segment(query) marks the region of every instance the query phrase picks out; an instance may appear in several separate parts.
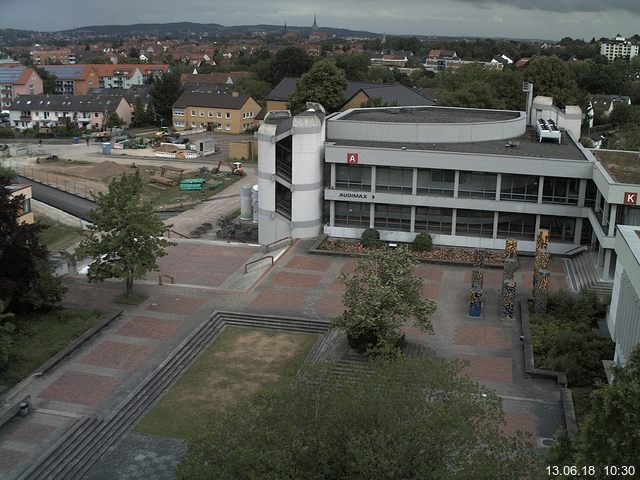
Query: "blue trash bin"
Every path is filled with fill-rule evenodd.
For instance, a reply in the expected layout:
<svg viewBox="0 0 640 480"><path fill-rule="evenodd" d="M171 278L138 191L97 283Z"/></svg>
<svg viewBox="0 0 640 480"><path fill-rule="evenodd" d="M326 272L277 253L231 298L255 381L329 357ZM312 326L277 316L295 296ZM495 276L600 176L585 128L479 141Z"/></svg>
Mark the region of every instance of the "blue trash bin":
<svg viewBox="0 0 640 480"><path fill-rule="evenodd" d="M72 139L72 143L75 144L79 144L79 137L73 137Z"/></svg>

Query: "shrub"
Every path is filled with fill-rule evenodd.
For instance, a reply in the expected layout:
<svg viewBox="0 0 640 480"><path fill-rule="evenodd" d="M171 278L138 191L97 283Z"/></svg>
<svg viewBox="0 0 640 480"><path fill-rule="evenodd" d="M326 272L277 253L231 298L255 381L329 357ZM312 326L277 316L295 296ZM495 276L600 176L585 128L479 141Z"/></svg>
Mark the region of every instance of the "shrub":
<svg viewBox="0 0 640 480"><path fill-rule="evenodd" d="M415 238L410 247L412 251L421 252L430 252L433 248L432 239L430 234L424 232L418 234Z"/></svg>
<svg viewBox="0 0 640 480"><path fill-rule="evenodd" d="M584 291L577 294L564 290L561 290L549 296L548 307L548 315L555 317L563 321L573 323L583 323L594 327L596 319L605 317L605 307L594 292L590 291Z"/></svg>
<svg viewBox="0 0 640 480"><path fill-rule="evenodd" d="M368 248L375 248L380 246L381 244L380 238L380 234L378 230L372 228L368 228L363 231L361 237L361 241L362 245Z"/></svg>

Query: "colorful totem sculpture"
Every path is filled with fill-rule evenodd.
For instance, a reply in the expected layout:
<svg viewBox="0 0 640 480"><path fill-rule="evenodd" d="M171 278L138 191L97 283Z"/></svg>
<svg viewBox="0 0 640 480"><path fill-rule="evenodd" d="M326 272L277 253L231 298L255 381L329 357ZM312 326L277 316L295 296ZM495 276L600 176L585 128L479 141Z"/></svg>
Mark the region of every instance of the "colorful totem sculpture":
<svg viewBox="0 0 640 480"><path fill-rule="evenodd" d="M517 259L517 240L513 239L507 239L505 245L505 258L508 259Z"/></svg>
<svg viewBox="0 0 640 480"><path fill-rule="evenodd" d="M482 308L481 309L482 299L482 290L476 287L472 287L469 297L469 310L468 314L472 317L480 317Z"/></svg>
<svg viewBox="0 0 640 480"><path fill-rule="evenodd" d="M546 269L541 269L538 273L539 276L537 284L537 287L534 291L534 313L537 315L543 315L546 313L549 289L550 271Z"/></svg>
<svg viewBox="0 0 640 480"><path fill-rule="evenodd" d="M484 271L484 269L478 268L474 268L472 272L472 288L478 288L481 290L483 289Z"/></svg>
<svg viewBox="0 0 640 480"><path fill-rule="evenodd" d="M505 280L503 283L502 306L502 316L505 318L510 319L514 318L515 307L516 285L515 281L511 280Z"/></svg>

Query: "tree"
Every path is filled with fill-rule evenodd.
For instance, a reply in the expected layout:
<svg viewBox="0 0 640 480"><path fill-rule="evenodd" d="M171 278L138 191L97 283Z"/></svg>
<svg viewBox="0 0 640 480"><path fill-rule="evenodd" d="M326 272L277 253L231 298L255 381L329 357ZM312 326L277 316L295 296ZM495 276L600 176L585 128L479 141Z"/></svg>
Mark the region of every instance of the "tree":
<svg viewBox="0 0 640 480"><path fill-rule="evenodd" d="M80 258L88 256L94 258L88 269L88 278L90 282L98 282L111 278L125 279L126 296L131 295L134 280L144 278L149 271L158 270L156 259L166 255L165 248L172 244L162 236L166 227L161 220L156 217L151 203L141 201L142 181L137 171L135 175L128 176L124 174L118 179L112 179L107 195L100 193L96 198L97 208L91 211L93 225L89 226L89 236L82 240L76 254Z"/></svg>
<svg viewBox="0 0 640 480"><path fill-rule="evenodd" d="M0 298L0 371L4 371L8 366L7 362L11 351L12 339L11 334L15 331L15 326L9 321L15 316L11 313L4 313L4 302Z"/></svg>
<svg viewBox="0 0 640 480"><path fill-rule="evenodd" d="M115 127L120 127L124 125L124 121L120 118L117 112L106 112L103 122L103 128L108 129Z"/></svg>
<svg viewBox="0 0 640 480"><path fill-rule="evenodd" d="M368 70L371 64L369 55L359 54L343 54L345 55L340 55L335 58L336 64L338 67L345 71L348 80L357 81L364 81L367 77Z"/></svg>
<svg viewBox="0 0 640 480"><path fill-rule="evenodd" d="M150 88L150 94L154 111L159 117L163 119L166 126L172 125L173 121L173 114L172 110L173 106L183 92L180 82L180 74L176 71L165 74L162 78L153 82Z"/></svg>
<svg viewBox="0 0 640 480"><path fill-rule="evenodd" d="M264 104L264 99L271 89L269 83L251 78L245 77L246 78L241 78L236 82L236 86L239 92L251 96L257 103Z"/></svg>
<svg viewBox="0 0 640 480"><path fill-rule="evenodd" d="M136 97L134 102L133 111L133 116L131 126L135 128L143 127L147 125L147 114L144 103L140 97Z"/></svg>
<svg viewBox="0 0 640 480"><path fill-rule="evenodd" d="M346 287L343 300L346 311L333 321L332 327L345 331L352 346L363 350L388 349L397 346L402 340L402 328L406 321L413 320L417 327L426 332L432 333L430 316L436 309L436 303L423 297L422 290L423 282L421 278L414 276L415 261L406 247L372 250L359 260L354 275L342 277Z"/></svg>
<svg viewBox="0 0 640 480"><path fill-rule="evenodd" d="M6 310L12 311L19 306L29 306L35 309L47 307L59 303L64 290L59 280L52 276L50 266L48 271L42 266L46 264L49 252L39 241L38 234L47 227L41 224L18 223L18 219L24 207L24 199L22 195L12 196L7 186L11 181L14 172L3 168L0 172L0 297L5 303ZM46 286L41 286L39 282L47 282ZM38 301L34 303L30 302L37 297Z"/></svg>
<svg viewBox="0 0 640 480"><path fill-rule="evenodd" d="M195 440L190 443L188 452L177 468L177 477L182 480L289 479L375 479L382 480L413 479L437 480L444 479L521 479L534 470L533 452L524 436L506 437L499 428L504 422L500 400L495 393L461 375L461 362L451 362L436 356L378 360L370 368L352 369L346 376L331 374L329 366L303 369L295 381L235 405L206 426Z"/></svg>
<svg viewBox="0 0 640 480"><path fill-rule="evenodd" d="M581 96L576 82L573 73L565 62L558 57L553 56L551 57L534 57L528 63L525 69L525 79L533 83L535 95L540 95L553 97L556 103L564 106L578 103Z"/></svg>
<svg viewBox="0 0 640 480"><path fill-rule="evenodd" d="M640 346L636 346L630 355L626 366L613 368L614 381L610 384L601 384L591 395L591 410L580 425L579 434L575 443L575 461L583 465L593 465L598 467L596 478L604 478L604 466L635 464L636 468L640 468L636 461L640 458Z"/></svg>
<svg viewBox="0 0 640 480"><path fill-rule="evenodd" d="M289 98L289 109L294 113L298 113L305 110L306 106L306 102L319 102L329 112L337 111L344 102L344 93L347 86L347 81L344 71L338 68L333 61L326 59L317 62L313 66L307 73L303 74L298 81L295 88Z"/></svg>
<svg viewBox="0 0 640 480"><path fill-rule="evenodd" d="M33 66L34 69L39 76L42 80L43 84L43 94L56 94L56 86L57 76L54 74L49 72L41 67Z"/></svg>
<svg viewBox="0 0 640 480"><path fill-rule="evenodd" d="M312 58L307 55L305 51L297 47L286 47L276 53L269 63L269 68L268 81L273 85L277 85L284 77L299 77L310 69L313 63Z"/></svg>

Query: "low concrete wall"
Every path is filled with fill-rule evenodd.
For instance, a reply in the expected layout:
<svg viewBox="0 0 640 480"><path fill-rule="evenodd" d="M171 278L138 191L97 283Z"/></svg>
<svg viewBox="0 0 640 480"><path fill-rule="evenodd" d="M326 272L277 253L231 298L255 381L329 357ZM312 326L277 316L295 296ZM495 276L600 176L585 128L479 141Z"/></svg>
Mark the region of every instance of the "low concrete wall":
<svg viewBox="0 0 640 480"><path fill-rule="evenodd" d="M52 219L61 224L74 227L78 227L85 230L90 223L40 201L32 199L31 204L33 211L37 214L41 214Z"/></svg>

